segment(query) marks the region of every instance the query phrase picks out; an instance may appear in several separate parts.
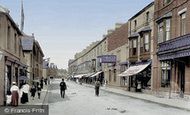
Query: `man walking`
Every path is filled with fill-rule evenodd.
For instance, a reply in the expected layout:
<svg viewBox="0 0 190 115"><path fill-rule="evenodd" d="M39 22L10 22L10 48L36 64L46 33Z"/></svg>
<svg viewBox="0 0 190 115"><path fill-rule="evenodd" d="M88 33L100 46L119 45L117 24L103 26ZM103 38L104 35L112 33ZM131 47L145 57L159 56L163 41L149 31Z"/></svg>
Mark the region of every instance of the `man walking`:
<svg viewBox="0 0 190 115"><path fill-rule="evenodd" d="M95 83L95 92L96 96L99 96L99 94L100 82L97 80Z"/></svg>
<svg viewBox="0 0 190 115"><path fill-rule="evenodd" d="M64 98L65 94L65 90L67 89L66 82L65 84L64 79L62 79L62 82L60 84L60 93L62 98Z"/></svg>

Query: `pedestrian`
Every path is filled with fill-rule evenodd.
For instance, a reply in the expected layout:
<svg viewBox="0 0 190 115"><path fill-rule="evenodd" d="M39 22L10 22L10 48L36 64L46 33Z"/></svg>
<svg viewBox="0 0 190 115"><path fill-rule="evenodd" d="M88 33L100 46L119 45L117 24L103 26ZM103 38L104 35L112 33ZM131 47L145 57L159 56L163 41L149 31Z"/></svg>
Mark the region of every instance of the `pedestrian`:
<svg viewBox="0 0 190 115"><path fill-rule="evenodd" d="M42 87L41 89L41 83L40 85L38 81L37 84L37 88L38 98L39 100L41 95L41 91Z"/></svg>
<svg viewBox="0 0 190 115"><path fill-rule="evenodd" d="M64 79L62 79L62 82L60 84L60 93L62 98L66 97L65 96L65 90L67 89L66 82L65 84Z"/></svg>
<svg viewBox="0 0 190 115"><path fill-rule="evenodd" d="M33 101L35 96L36 91L36 87L35 87L34 83L33 83L30 90L32 99Z"/></svg>
<svg viewBox="0 0 190 115"><path fill-rule="evenodd" d="M42 90L43 88L43 83L44 81L43 76L40 81L40 86Z"/></svg>
<svg viewBox="0 0 190 115"><path fill-rule="evenodd" d="M98 96L99 96L99 91L100 85L100 81L97 80L95 83L95 95Z"/></svg>
<svg viewBox="0 0 190 115"><path fill-rule="evenodd" d="M6 100L6 105L10 106L11 104L12 96L11 91L7 91Z"/></svg>
<svg viewBox="0 0 190 115"><path fill-rule="evenodd" d="M47 85L47 78L45 78L44 81L45 85Z"/></svg>
<svg viewBox="0 0 190 115"><path fill-rule="evenodd" d="M24 104L30 101L28 99L28 95L30 88L30 86L25 82L22 87L21 90L22 92L21 103Z"/></svg>
<svg viewBox="0 0 190 115"><path fill-rule="evenodd" d="M16 86L16 82L11 83L13 84L11 88L10 89L12 96L11 101L11 105L14 106L18 106L19 93L19 89L17 85Z"/></svg>

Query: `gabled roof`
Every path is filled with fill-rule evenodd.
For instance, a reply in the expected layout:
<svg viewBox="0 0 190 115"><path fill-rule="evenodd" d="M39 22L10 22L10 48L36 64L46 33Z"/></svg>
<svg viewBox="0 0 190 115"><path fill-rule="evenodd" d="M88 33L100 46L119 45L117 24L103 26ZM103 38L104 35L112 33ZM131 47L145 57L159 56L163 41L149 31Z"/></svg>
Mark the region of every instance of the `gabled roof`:
<svg viewBox="0 0 190 115"><path fill-rule="evenodd" d="M18 26L14 21L10 15L9 13L11 12L6 8L0 5L0 14L2 14L6 16L14 28L15 29L16 29L19 35L22 35L22 33L18 27Z"/></svg>

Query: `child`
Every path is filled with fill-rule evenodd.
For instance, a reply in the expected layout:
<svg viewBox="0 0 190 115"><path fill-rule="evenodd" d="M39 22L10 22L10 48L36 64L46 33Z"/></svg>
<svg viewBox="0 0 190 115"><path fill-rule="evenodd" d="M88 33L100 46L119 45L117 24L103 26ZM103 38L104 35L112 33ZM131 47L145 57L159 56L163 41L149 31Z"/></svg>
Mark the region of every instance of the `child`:
<svg viewBox="0 0 190 115"><path fill-rule="evenodd" d="M6 103L9 107L11 105L12 95L11 96L11 91L7 91L6 99Z"/></svg>

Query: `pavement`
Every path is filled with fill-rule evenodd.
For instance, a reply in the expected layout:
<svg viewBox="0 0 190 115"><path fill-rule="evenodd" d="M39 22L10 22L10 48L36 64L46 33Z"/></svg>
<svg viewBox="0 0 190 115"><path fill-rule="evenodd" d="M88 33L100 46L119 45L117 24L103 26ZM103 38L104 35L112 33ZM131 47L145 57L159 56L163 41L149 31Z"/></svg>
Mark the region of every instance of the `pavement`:
<svg viewBox="0 0 190 115"><path fill-rule="evenodd" d="M28 96L29 98L29 102L25 104L21 104L21 103L18 105L46 105L47 104L47 100L45 99L48 99L48 93L49 85L44 85L44 86L41 92L41 96L39 100L38 97L37 91L34 98L34 100L32 99L31 94L30 92Z"/></svg>
<svg viewBox="0 0 190 115"><path fill-rule="evenodd" d="M130 92L125 90L112 87L107 86L103 86L99 89L101 90L118 95L120 95L130 97L137 99L138 99L150 102L163 105L172 107L176 108L190 111L190 99L186 99L170 98L164 98L157 95L156 94L154 95L144 93ZM44 84L44 88L41 93L41 99L38 99L37 94L36 95L34 100L32 100L29 93L29 102L26 104L23 105L39 105L49 104L47 103L51 100L48 100L48 91L49 87L53 87L51 85L47 85L46 87ZM87 84L83 83L82 85L87 87L94 88L94 85ZM20 104L22 105L24 104Z"/></svg>
<svg viewBox="0 0 190 115"><path fill-rule="evenodd" d="M159 104L172 107L176 108L190 111L190 99L186 99L172 98L160 97L160 96L156 94L154 95L143 93L131 92L120 89L107 86L103 86L99 89L105 91L119 95L127 96L130 97L142 100L148 101L150 102ZM86 84L82 83L84 84L81 84L87 87L91 87L94 88L94 85Z"/></svg>

